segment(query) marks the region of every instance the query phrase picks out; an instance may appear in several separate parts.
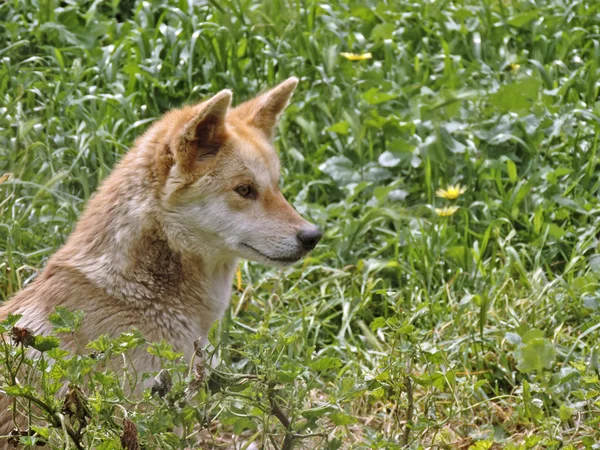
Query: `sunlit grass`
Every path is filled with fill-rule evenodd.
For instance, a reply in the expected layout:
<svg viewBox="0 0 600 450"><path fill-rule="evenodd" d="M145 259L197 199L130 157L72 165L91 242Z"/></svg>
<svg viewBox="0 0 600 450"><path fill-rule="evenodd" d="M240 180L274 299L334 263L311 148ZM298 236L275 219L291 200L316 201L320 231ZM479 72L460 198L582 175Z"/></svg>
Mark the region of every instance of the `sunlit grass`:
<svg viewBox="0 0 600 450"><path fill-rule="evenodd" d="M597 174L600 108L598 100L600 3L594 1L533 3L529 2L295 2L283 1L164 2L14 1L0 3L0 294L3 300L29 282L66 238L86 201L137 136L164 111L229 87L237 103L294 74L301 82L279 128L277 143L284 167L284 194L305 215L325 230L325 238L306 262L282 272L243 262L236 277L232 307L213 334L220 345L223 376L252 375L244 386L230 386L206 399L205 410L211 420L190 431L189 443L211 430L215 447L234 431L271 449L283 442L283 426L262 408L269 389L275 389L280 406L293 421L294 434L315 436L295 439L298 448L402 448L470 448L591 448L599 439L598 343L600 338L599 178ZM155 448L163 433L139 426L142 441ZM96 438L114 439L110 424L98 427ZM146 420L140 411L131 413L132 420Z"/></svg>

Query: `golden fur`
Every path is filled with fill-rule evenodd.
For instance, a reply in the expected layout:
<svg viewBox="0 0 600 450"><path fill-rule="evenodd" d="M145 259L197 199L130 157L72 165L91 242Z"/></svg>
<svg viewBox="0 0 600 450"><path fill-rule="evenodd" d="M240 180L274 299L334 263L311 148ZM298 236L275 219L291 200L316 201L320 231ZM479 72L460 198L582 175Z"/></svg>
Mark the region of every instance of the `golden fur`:
<svg viewBox="0 0 600 450"><path fill-rule="evenodd" d="M320 237L318 230L298 215L279 192L279 162L271 142L277 118L285 107L297 83L292 77L269 92L230 110L231 92L226 90L202 103L169 112L142 135L93 196L65 245L52 256L42 274L33 282L0 308L0 320L10 313L23 314L18 326L30 328L34 333L48 333L51 328L47 319L57 305L84 312L84 325L75 337L79 347L105 333L114 336L136 327L149 341L165 340L190 358L193 352L193 342L199 338L206 344L208 330L223 314L228 304L237 258L241 257L270 264L283 265L299 259L314 246ZM144 350L129 355L138 372L157 370L157 361ZM0 435L5 435L14 427L6 398L0 396ZM74 340L64 335L64 347L75 350Z"/></svg>

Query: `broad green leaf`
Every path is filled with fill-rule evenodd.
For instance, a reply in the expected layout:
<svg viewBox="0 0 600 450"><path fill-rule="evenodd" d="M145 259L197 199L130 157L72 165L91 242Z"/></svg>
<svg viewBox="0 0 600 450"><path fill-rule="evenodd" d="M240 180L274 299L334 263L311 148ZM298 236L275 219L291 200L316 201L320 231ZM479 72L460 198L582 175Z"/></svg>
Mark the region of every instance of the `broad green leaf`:
<svg viewBox="0 0 600 450"><path fill-rule="evenodd" d="M380 328L384 327L386 325L386 321L385 318L381 317L377 317L372 321L370 325L370 329L374 332Z"/></svg>
<svg viewBox="0 0 600 450"><path fill-rule="evenodd" d="M337 412L333 413L329 416L333 423L338 426L342 426L349 425L353 424L357 422L356 418L346 414L340 412Z"/></svg>
<svg viewBox="0 0 600 450"><path fill-rule="evenodd" d="M526 343L534 339L542 339L545 337L543 331L539 329L535 328L533 328L524 333L522 337L523 342Z"/></svg>
<svg viewBox="0 0 600 450"><path fill-rule="evenodd" d="M532 21L537 19L539 16L539 10L536 8L534 8L529 11L518 14L510 18L508 21L509 24L515 27L522 27L526 25Z"/></svg>
<svg viewBox="0 0 600 450"><path fill-rule="evenodd" d="M67 332L73 332L79 329L83 321L83 311L77 311L74 313L63 307L57 305L56 312L50 315L49 320L52 325L54 330L56 333Z"/></svg>
<svg viewBox="0 0 600 450"><path fill-rule="evenodd" d="M545 369L550 369L554 364L556 356L556 351L553 344L549 340L541 338L533 338L517 348L514 353L517 364L517 369L523 373L527 373L535 371L539 372Z"/></svg>
<svg viewBox="0 0 600 450"><path fill-rule="evenodd" d="M376 88L372 88L366 92L362 95L363 99L372 105L376 105L396 98L396 95L379 91L380 90Z"/></svg>
<svg viewBox="0 0 600 450"><path fill-rule="evenodd" d="M8 314L6 318L1 322L0 323L0 331L2 332L6 332L11 330L21 318L23 316L19 314L14 314L10 313L12 314Z"/></svg>
<svg viewBox="0 0 600 450"><path fill-rule="evenodd" d="M151 354L159 357L164 358L170 361L174 361L182 357L183 353L174 351L172 346L163 339L157 343L152 343L148 346L147 351Z"/></svg>
<svg viewBox="0 0 600 450"><path fill-rule="evenodd" d="M349 133L350 124L346 121L342 121L337 123L326 128L326 131L333 132L339 134L345 135Z"/></svg>
<svg viewBox="0 0 600 450"><path fill-rule="evenodd" d="M312 361L309 365L311 369L317 372L321 372L326 370L338 368L342 366L342 362L339 358L333 357L324 356L319 358L316 360Z"/></svg>
<svg viewBox="0 0 600 450"><path fill-rule="evenodd" d="M495 441L487 439L485 440L481 440L477 441L472 445L468 446L468 450L487 450L491 449Z"/></svg>
<svg viewBox="0 0 600 450"><path fill-rule="evenodd" d="M32 346L32 347L41 352L45 352L57 348L60 344L59 338L52 336L45 336L37 335Z"/></svg>
<svg viewBox="0 0 600 450"><path fill-rule="evenodd" d="M96 447L97 450L122 450L122 446L120 441L118 437L115 438L111 440L106 440L98 444Z"/></svg>
<svg viewBox="0 0 600 450"><path fill-rule="evenodd" d="M7 395L15 397L22 396L31 396L35 394L35 390L34 390L33 386L27 385L24 386L20 385L12 385L3 387L3 390Z"/></svg>
<svg viewBox="0 0 600 450"><path fill-rule="evenodd" d="M306 418L313 420L322 417L327 414L333 411L333 406L327 404L323 405L314 407L302 410L301 415Z"/></svg>
<svg viewBox="0 0 600 450"><path fill-rule="evenodd" d="M501 113L518 112L524 112L528 113L531 109L537 98L541 87L541 81L533 77L530 77L521 79L510 84L502 85L498 91L489 97L489 102L497 108Z"/></svg>
<svg viewBox="0 0 600 450"><path fill-rule="evenodd" d="M565 422L569 420L572 416L574 412L575 411L571 408L570 408L563 404L564 405L561 405L558 412L558 416L562 422Z"/></svg>
<svg viewBox="0 0 600 450"><path fill-rule="evenodd" d="M392 38L394 31L396 31L396 25L393 23L383 23L376 25L373 29L371 33L371 39L375 41L381 41Z"/></svg>

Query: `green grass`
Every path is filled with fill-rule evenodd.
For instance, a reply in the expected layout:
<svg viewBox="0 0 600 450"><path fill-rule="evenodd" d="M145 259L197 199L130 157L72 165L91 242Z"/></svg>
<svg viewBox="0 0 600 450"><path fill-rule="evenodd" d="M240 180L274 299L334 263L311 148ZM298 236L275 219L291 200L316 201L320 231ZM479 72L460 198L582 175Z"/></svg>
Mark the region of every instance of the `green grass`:
<svg viewBox="0 0 600 450"><path fill-rule="evenodd" d="M311 0L105 1L6 0L0 8L0 172L13 174L0 185L0 297L4 300L32 279L66 238L90 195L137 136L164 111L230 87L238 103L290 76L298 76L301 82L281 123L277 143L283 163L286 197L306 216L325 229L325 238L307 261L283 272L243 262L241 289L234 293L231 310L213 331L219 347L221 390L202 387L194 405L154 397L152 414L123 398L105 379L105 394L90 395L93 413L83 441L90 448L117 448L125 407L146 448L184 448L202 441L205 447L226 447L233 433L266 448L375 448L592 449L600 439L600 295L598 138L600 134L600 4L596 1L357 1L318 3ZM468 189L455 202L437 197L435 191L457 182ZM372 60L348 61L340 52L372 53ZM452 216L440 218L434 209L454 204L460 208ZM183 440L170 433L174 424L185 424ZM170 370L183 377L187 369L167 361ZM286 433L278 409L291 422Z"/></svg>

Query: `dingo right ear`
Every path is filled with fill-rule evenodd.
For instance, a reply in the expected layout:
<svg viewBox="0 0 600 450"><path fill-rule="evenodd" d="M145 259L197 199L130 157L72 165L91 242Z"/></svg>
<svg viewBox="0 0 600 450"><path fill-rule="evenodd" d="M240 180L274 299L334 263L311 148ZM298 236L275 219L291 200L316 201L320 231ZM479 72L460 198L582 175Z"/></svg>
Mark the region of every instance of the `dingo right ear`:
<svg viewBox="0 0 600 450"><path fill-rule="evenodd" d="M181 131L181 140L175 155L177 161L184 170L192 168L195 162L207 156L214 155L218 149L224 142L226 138L225 116L231 103L232 93L230 90L222 90L210 99L193 107L193 114L190 119L186 122Z"/></svg>

